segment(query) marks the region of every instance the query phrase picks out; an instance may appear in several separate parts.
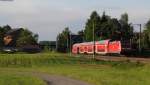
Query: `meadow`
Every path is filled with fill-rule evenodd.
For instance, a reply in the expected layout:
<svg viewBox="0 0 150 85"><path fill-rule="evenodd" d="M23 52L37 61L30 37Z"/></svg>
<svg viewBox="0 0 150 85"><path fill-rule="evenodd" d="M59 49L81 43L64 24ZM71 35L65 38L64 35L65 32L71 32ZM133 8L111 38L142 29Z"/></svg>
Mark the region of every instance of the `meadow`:
<svg viewBox="0 0 150 85"><path fill-rule="evenodd" d="M46 83L40 79L32 76L28 76L24 75L14 74L16 72L11 73L11 71L9 72L0 72L1 73L0 76L0 85L46 85Z"/></svg>
<svg viewBox="0 0 150 85"><path fill-rule="evenodd" d="M133 63L129 61L118 62L104 61L98 61L90 59L85 58L81 56L69 56L68 54L50 53L41 53L37 54L0 54L0 73L4 75L0 75L0 85L12 85L20 85L20 81L26 83L23 85L45 85L44 81L39 78L30 75L25 72L32 73L38 72L45 73L51 75L57 75L64 76L75 79L85 81L93 85L150 85L150 80L149 82L150 76L150 65L148 64L144 64L137 62L138 63ZM4 82L8 80L12 83L10 84L6 82ZM21 72L23 74L18 74ZM33 82L35 81L40 81L38 82Z"/></svg>

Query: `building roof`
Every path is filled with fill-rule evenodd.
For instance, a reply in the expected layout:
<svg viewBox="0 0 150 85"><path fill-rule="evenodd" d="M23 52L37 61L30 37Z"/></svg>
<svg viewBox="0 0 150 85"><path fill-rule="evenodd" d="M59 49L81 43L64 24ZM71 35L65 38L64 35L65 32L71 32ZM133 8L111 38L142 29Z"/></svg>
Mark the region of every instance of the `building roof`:
<svg viewBox="0 0 150 85"><path fill-rule="evenodd" d="M39 44L42 45L56 45L56 41L40 41Z"/></svg>
<svg viewBox="0 0 150 85"><path fill-rule="evenodd" d="M19 31L20 31L20 28L16 28L18 29L13 29L7 32L6 35L9 35L14 34Z"/></svg>

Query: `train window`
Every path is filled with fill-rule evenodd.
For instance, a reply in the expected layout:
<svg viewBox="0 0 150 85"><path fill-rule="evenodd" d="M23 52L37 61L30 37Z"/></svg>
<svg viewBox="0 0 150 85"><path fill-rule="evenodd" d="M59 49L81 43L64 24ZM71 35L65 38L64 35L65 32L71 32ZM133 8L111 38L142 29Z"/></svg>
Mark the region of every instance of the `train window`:
<svg viewBox="0 0 150 85"><path fill-rule="evenodd" d="M105 45L98 45L97 47L97 51L100 52L104 52L105 50Z"/></svg>
<svg viewBox="0 0 150 85"><path fill-rule="evenodd" d="M93 47L92 46L88 46L88 52L92 52L93 51Z"/></svg>
<svg viewBox="0 0 150 85"><path fill-rule="evenodd" d="M80 47L80 52L83 52L84 50L83 46Z"/></svg>
<svg viewBox="0 0 150 85"><path fill-rule="evenodd" d="M85 51L89 49L88 48L87 46L84 46L84 49Z"/></svg>

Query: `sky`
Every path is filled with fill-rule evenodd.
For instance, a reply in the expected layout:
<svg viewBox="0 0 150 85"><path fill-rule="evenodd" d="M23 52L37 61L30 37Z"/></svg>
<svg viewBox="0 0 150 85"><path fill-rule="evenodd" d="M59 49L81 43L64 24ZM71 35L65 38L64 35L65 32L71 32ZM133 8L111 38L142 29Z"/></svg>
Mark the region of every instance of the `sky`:
<svg viewBox="0 0 150 85"><path fill-rule="evenodd" d="M13 27L14 28L21 28L19 27L27 28L35 33L39 33L39 40L46 40L51 41L56 40L56 36L66 27L69 27L71 31L76 32L84 28L85 26L86 21L89 17L92 12L93 11L97 11L101 16L104 10L105 11L107 15L111 16L113 18L117 18L119 19L121 14L126 13L130 14L129 15L129 22L131 22L135 24L139 24L139 23L144 25L150 18L150 0L9 0L0 0L0 26L6 25L7 24Z"/></svg>

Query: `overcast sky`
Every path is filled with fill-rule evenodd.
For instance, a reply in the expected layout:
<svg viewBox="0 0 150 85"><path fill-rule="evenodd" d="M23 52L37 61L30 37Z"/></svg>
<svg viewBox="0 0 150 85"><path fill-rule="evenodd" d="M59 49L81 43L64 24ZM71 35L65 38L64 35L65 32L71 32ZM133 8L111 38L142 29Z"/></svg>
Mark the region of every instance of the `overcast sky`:
<svg viewBox="0 0 150 85"><path fill-rule="evenodd" d="M129 14L130 22L135 23L141 23L143 24L150 19L150 0L15 0L11 2L9 1L0 1L0 25L2 26L7 24L15 28L23 27L27 28L35 33L39 33L39 39L42 40L56 40L56 37L58 33L62 31L65 27L70 27L70 30L76 32L84 28L85 24L86 21L89 17L92 11L96 10L101 16L103 11L104 11L109 15L112 17L116 18L120 18L121 14L126 12Z"/></svg>

